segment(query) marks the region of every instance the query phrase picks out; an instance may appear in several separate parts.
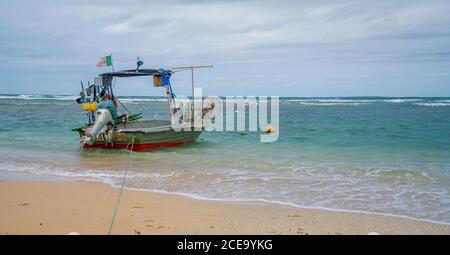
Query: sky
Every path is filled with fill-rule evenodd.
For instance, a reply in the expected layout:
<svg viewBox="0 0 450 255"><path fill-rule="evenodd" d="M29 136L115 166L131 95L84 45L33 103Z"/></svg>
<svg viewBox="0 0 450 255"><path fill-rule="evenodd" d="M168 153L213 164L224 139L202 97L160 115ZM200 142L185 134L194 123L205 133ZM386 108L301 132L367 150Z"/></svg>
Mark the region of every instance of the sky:
<svg viewBox="0 0 450 255"><path fill-rule="evenodd" d="M60 1L42 1L0 0L0 93L77 95L80 89L80 81L92 81L97 74L110 71L108 67L101 68L96 65L100 58L112 53L115 70L135 68L137 55L145 62L143 68L166 68L195 65L214 65L212 69L197 70L195 74L196 87L202 87L204 95L306 96L450 96L450 1L401 1L361 1L357 0L339 1L165 1L86 1L82 0ZM148 78L118 79L116 95L164 95L164 91L153 87L152 80ZM173 76L172 81L175 93L179 95L191 95L190 73L180 71Z"/></svg>

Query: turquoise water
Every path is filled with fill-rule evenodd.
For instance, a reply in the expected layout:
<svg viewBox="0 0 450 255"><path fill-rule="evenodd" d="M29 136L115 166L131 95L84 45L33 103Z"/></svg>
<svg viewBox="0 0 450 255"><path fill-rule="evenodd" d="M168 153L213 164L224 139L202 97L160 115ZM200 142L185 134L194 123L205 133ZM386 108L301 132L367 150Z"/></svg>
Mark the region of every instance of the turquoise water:
<svg viewBox="0 0 450 255"><path fill-rule="evenodd" d="M21 172L43 175L67 176L80 179L95 180L118 185L125 169L129 170L126 187L174 193L205 199L264 201L303 207L324 208L338 210L352 210L400 215L446 223L450 222L450 98L388 98L368 97L346 98L280 98L280 137L276 143L259 143L259 136L254 134L242 135L220 132L205 132L197 143L175 148L143 153L120 151L84 151L79 148L79 135L69 130L84 123L85 117L74 100L76 96L0 95L0 138L2 142L0 149L0 171ZM146 118L168 118L165 99L156 97L121 97L124 103L132 112L142 112Z"/></svg>

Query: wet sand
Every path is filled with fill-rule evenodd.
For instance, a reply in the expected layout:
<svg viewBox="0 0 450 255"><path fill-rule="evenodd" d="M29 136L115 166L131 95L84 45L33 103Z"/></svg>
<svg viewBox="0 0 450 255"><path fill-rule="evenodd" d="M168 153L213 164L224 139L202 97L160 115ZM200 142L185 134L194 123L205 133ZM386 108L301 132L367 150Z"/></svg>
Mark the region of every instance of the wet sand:
<svg viewBox="0 0 450 255"><path fill-rule="evenodd" d="M373 232L381 234L450 234L450 226L396 217L359 213L337 212L315 209L302 209L285 206L262 203L222 202L196 200L180 196L140 191L124 190L112 232L114 234L297 234L301 235L312 234L367 234ZM24 181L0 180L0 234L66 234L73 231L82 234L107 234L116 201L120 190L105 184L88 182Z"/></svg>

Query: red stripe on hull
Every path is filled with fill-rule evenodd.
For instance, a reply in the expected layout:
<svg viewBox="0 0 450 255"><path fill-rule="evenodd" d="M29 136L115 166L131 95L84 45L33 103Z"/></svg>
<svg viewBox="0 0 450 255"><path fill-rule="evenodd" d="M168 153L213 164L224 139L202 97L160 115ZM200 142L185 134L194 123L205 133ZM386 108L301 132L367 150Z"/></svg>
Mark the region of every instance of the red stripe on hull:
<svg viewBox="0 0 450 255"><path fill-rule="evenodd" d="M146 151L150 151L158 148L167 147L176 147L188 142L164 142L162 143L138 144L134 144L133 146L129 145L127 149L127 144L114 144L113 146L104 144L93 144L91 145L87 144L83 144L83 148L85 149L94 148L104 149L115 150L121 150L125 149L139 152Z"/></svg>

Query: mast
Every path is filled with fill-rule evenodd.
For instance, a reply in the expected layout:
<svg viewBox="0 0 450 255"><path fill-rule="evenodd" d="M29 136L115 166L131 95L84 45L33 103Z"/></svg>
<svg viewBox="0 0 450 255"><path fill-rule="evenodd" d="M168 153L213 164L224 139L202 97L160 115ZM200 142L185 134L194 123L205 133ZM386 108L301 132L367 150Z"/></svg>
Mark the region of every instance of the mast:
<svg viewBox="0 0 450 255"><path fill-rule="evenodd" d="M114 66L112 58L112 53L110 53L111 59L111 63L112 71L114 74Z"/></svg>

